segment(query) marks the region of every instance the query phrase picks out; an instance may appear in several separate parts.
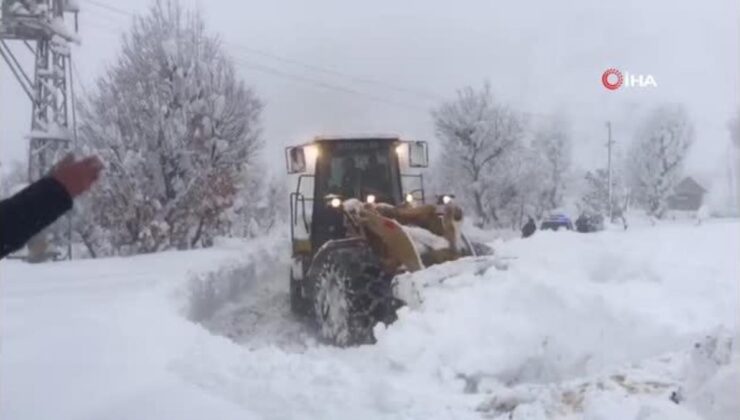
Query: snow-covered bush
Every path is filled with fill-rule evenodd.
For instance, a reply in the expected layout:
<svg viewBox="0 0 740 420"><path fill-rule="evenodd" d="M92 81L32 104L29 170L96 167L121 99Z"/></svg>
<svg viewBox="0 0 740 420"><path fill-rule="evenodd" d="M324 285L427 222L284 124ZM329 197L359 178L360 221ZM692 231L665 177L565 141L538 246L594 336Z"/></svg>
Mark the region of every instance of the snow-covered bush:
<svg viewBox="0 0 740 420"><path fill-rule="evenodd" d="M207 34L202 20L198 15L185 12L177 3L157 1L145 16L135 18L129 33L124 36L122 49L115 63L98 81L96 92L86 100L82 112L80 139L85 151L99 154L107 165L104 176L84 207L76 229L87 245L105 253L140 253L172 248L180 249L208 245L214 236L226 233L231 224L223 217L233 205L239 189L248 184L245 180L261 147L260 132L261 103L254 92L237 79L232 61L222 49L216 37Z"/></svg>

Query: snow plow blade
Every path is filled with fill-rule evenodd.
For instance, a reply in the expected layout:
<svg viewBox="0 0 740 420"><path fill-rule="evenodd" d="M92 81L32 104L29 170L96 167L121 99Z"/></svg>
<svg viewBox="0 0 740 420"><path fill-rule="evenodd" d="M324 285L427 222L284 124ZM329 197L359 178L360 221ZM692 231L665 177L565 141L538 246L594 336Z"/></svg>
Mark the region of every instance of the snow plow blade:
<svg viewBox="0 0 740 420"><path fill-rule="evenodd" d="M358 228L356 234L365 238L384 264L387 272L417 271L423 269L427 266L457 259L465 254L474 255L472 248L466 252L460 246L463 242L459 228L462 218L462 211L457 205L447 204L440 209L433 205L424 205L416 207L395 207L387 205L362 204L354 200L349 200L344 208L353 225Z"/></svg>

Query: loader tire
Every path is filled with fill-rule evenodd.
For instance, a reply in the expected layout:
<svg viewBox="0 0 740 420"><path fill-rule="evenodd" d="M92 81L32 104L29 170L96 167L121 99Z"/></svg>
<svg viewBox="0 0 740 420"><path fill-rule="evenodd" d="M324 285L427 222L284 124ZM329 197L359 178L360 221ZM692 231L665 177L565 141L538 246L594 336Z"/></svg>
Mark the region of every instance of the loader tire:
<svg viewBox="0 0 740 420"><path fill-rule="evenodd" d="M299 318L304 318L308 316L311 309L310 300L307 300L303 295L302 282L294 278L292 271L290 272L290 305L292 313Z"/></svg>
<svg viewBox="0 0 740 420"><path fill-rule="evenodd" d="M366 243L356 242L343 246L334 248L318 256L309 273L309 278L314 286L313 299L316 323L320 337L332 344L342 347L374 343L373 328L379 322L389 324L395 320L395 310L399 305L397 300L393 297L391 281L393 276L384 273L379 260Z"/></svg>

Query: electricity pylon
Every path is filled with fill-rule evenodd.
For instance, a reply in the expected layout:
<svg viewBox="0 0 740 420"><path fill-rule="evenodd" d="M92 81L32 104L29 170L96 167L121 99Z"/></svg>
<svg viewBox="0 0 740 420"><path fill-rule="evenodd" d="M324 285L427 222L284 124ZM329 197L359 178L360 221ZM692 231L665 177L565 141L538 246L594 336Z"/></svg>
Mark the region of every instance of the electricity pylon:
<svg viewBox="0 0 740 420"><path fill-rule="evenodd" d="M51 169L51 165L70 150L71 136L68 114L69 97L68 92L70 53L69 42L77 42L77 18L78 8L75 0L1 0L0 31L0 54L14 76L32 103L31 130L29 134L28 163L28 177L30 182L44 176ZM53 254L48 249L47 234L42 234L29 243L29 260L42 261L50 258ZM34 56L33 80L9 46L8 41L23 44ZM70 13L74 15L75 29L70 31L65 25L64 16ZM50 234L58 239L63 229L49 229ZM70 249L68 236L68 254Z"/></svg>

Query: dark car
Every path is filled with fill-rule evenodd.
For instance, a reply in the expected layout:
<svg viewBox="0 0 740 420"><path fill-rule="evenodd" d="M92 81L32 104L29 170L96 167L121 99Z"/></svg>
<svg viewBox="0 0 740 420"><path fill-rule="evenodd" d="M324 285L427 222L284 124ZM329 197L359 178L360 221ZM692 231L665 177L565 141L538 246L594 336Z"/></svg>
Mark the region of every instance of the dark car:
<svg viewBox="0 0 740 420"><path fill-rule="evenodd" d="M583 212L577 219L575 223L577 232L586 233L600 231L604 229L604 217L600 214L589 213Z"/></svg>
<svg viewBox="0 0 740 420"><path fill-rule="evenodd" d="M571 220L566 215L562 214L553 214L546 219L541 223L540 230L551 230L556 231L562 228L569 230L573 230L573 224Z"/></svg>

